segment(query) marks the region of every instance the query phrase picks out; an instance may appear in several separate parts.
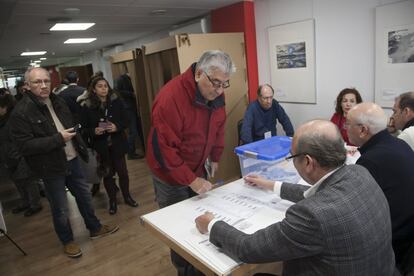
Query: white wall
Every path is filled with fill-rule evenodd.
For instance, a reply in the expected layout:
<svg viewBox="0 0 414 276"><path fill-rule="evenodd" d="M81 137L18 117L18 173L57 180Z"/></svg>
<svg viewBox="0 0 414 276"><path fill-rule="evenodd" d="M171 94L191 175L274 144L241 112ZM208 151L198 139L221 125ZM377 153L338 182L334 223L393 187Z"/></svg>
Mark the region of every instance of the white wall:
<svg viewBox="0 0 414 276"><path fill-rule="evenodd" d="M374 44L375 22L375 7L399 1L394 0L273 0L255 0L255 9L259 79L259 83L271 83L270 75L269 52L267 28L277 25L310 19L315 19L315 47L317 104L307 104L281 103L294 124L295 128L306 121L315 118L322 118L329 119L334 111L334 102L339 91L346 87L354 87L358 89L364 101L374 101L374 64L375 50Z"/></svg>

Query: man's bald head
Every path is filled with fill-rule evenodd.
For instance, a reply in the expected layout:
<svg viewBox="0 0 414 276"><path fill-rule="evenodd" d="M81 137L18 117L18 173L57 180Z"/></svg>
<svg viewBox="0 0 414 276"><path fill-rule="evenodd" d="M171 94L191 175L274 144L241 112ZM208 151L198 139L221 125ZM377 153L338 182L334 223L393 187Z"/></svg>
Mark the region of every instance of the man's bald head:
<svg viewBox="0 0 414 276"><path fill-rule="evenodd" d="M349 112L349 117L353 123L359 124L366 125L370 134L374 135L379 132L385 129L387 125L388 118L383 109L378 105L374 103L370 102L365 102L357 105L352 108Z"/></svg>
<svg viewBox="0 0 414 276"><path fill-rule="evenodd" d="M367 142L370 138L379 132L385 129L387 125L387 117L383 109L378 105L374 103L370 102L365 102L357 105L352 108L348 113L346 125L347 125L347 131L349 139L351 143L357 146L361 146Z"/></svg>
<svg viewBox="0 0 414 276"><path fill-rule="evenodd" d="M292 144L292 148L295 150L295 154L300 153L305 153L313 157L318 162L321 167L328 168L335 168L343 164L346 158L346 151L344 147L344 142L338 129L332 122L324 120L312 120L300 126L295 133Z"/></svg>

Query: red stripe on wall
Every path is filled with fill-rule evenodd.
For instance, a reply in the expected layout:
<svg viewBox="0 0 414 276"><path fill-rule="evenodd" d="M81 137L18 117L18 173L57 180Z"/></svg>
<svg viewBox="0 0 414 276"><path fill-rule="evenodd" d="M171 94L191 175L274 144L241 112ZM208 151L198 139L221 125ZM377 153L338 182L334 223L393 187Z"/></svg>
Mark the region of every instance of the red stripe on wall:
<svg viewBox="0 0 414 276"><path fill-rule="evenodd" d="M254 7L254 2L250 1L245 1L214 10L211 13L211 20L212 32L216 33L227 32L244 32L246 56L248 83L248 93L250 101L255 100L257 95L258 78L257 52L255 22Z"/></svg>

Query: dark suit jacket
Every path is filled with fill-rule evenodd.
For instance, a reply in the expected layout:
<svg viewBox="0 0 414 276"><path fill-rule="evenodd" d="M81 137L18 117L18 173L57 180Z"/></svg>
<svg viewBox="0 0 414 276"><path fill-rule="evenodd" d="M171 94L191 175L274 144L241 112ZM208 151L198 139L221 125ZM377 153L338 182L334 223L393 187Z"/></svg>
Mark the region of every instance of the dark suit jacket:
<svg viewBox="0 0 414 276"><path fill-rule="evenodd" d="M283 183L281 190L281 198L298 202L287 210L285 219L266 228L249 235L242 232L222 221L216 222L211 229L210 241L231 256L236 257L247 263L261 263L279 261L284 261L283 275L319 275L341 275L345 276L356 275L366 276L371 275L393 275L395 265L391 242L391 225L388 205L384 195L378 185L365 168L357 165L350 165L341 168L326 179L313 196L303 199L303 191L307 189L303 185Z"/></svg>
<svg viewBox="0 0 414 276"><path fill-rule="evenodd" d="M389 204L391 215L393 242L395 256L398 264L405 253L406 245L414 242L414 207L410 206L414 200L414 153L408 144L402 140L394 137L389 134L387 130L383 130L375 135L359 149L361 156L358 160L357 164L364 166L371 174L384 192Z"/></svg>

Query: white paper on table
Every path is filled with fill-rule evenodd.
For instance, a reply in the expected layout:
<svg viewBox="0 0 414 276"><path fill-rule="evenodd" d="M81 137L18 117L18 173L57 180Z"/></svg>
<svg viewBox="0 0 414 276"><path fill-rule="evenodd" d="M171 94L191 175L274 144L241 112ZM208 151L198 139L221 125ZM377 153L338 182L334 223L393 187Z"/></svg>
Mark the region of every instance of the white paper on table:
<svg viewBox="0 0 414 276"><path fill-rule="evenodd" d="M201 260L206 264L218 275L224 275L241 263L237 260L234 260L223 253L208 241L208 237L199 233L195 226L195 218L207 211L214 213L215 217L225 221L240 230L248 234L254 233L256 231L274 223L280 221L284 218L286 209L294 203L283 200L272 192L262 190L245 184L243 179L238 180L213 190L203 195L194 197L178 203L142 216L143 219L150 223L166 236L190 252Z"/></svg>

